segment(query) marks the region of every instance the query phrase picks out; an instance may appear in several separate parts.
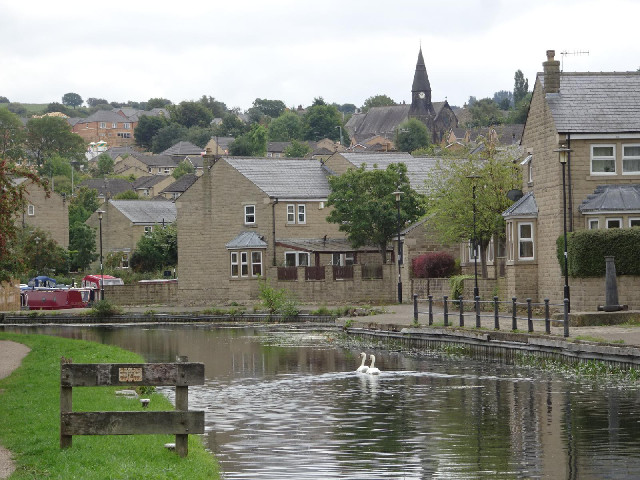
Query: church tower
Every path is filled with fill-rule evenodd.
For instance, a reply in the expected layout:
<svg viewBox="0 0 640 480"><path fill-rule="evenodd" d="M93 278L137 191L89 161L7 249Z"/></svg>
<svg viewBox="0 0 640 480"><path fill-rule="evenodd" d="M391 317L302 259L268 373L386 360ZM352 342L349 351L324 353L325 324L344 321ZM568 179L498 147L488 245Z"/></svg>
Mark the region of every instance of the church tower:
<svg viewBox="0 0 640 480"><path fill-rule="evenodd" d="M432 131L435 112L431 98L431 89L421 48L420 47L412 88L412 101L408 116L411 118L415 118L421 121Z"/></svg>

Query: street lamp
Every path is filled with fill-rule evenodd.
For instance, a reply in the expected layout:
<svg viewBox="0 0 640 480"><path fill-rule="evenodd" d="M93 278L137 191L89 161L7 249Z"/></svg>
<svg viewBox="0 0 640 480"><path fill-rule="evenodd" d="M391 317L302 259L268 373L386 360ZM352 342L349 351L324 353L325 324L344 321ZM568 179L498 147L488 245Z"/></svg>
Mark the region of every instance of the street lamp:
<svg viewBox="0 0 640 480"><path fill-rule="evenodd" d="M473 183L472 188L473 210L473 247L474 269L474 292L473 294L474 298L479 297L478 278L477 266L478 260L477 245L476 222L476 183L477 179L482 177L478 175L473 174L466 177L471 179Z"/></svg>
<svg viewBox="0 0 640 480"><path fill-rule="evenodd" d="M401 231L400 199L403 192L398 190L394 192L397 208L397 248L398 282L398 303L402 304L402 288L401 267L403 262L402 259Z"/></svg>
<svg viewBox="0 0 640 480"><path fill-rule="evenodd" d="M36 277L38 276L39 262L39 243L41 239L39 237L35 237L34 240L34 241L36 245L36 252L35 265Z"/></svg>
<svg viewBox="0 0 640 480"><path fill-rule="evenodd" d="M568 280L568 265L567 242L567 218L566 195L566 189L565 170L569 157L570 153L572 150L565 145L560 145L562 146L553 152L558 152L559 157L559 161L562 167L562 184L563 206L563 226L564 248L564 298L568 300L568 309L570 312L570 290Z"/></svg>
<svg viewBox="0 0 640 480"><path fill-rule="evenodd" d="M100 284L100 290L101 292L100 299L104 301L104 284L103 261L103 254L102 231L102 223L103 215L106 211L100 210L97 211L99 222L99 245L100 249L99 253L100 257L100 273L101 277Z"/></svg>

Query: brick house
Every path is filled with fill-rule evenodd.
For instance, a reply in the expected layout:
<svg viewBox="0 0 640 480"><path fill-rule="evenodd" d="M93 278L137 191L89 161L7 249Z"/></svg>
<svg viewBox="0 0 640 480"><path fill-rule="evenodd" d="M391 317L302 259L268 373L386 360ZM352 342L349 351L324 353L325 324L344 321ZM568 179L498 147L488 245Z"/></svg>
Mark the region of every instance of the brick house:
<svg viewBox="0 0 640 480"><path fill-rule="evenodd" d="M134 145L134 130L137 125L137 121L133 121L126 117L113 111L103 110L99 110L88 117L79 119L72 127L72 131L82 137L87 143L92 142L105 141L109 146L116 147Z"/></svg>
<svg viewBox="0 0 640 480"><path fill-rule="evenodd" d="M68 203L63 195L53 192L52 191L47 199L45 191L41 186L34 184L27 178L17 178L12 181L18 185L27 182L25 202L16 220L25 228L28 226L41 229L49 233L54 241L62 248L67 249L69 244L69 228Z"/></svg>
<svg viewBox="0 0 640 480"><path fill-rule="evenodd" d="M522 162L524 196L505 212L507 245L506 296L529 297L538 301L548 298L555 303L562 303L564 276L556 255L556 239L563 234L563 170L558 151L561 147L570 149L565 168L567 231L591 228L627 228L640 225L640 72L586 73L560 72L560 62L554 59L555 51L549 50L541 73L537 74L531 104L522 139L522 145L527 155ZM604 302L604 279L569 279L572 309L593 309ZM640 284L636 277L619 277L620 303L632 304Z"/></svg>
<svg viewBox="0 0 640 480"><path fill-rule="evenodd" d="M130 256L142 236L151 232L156 228L161 228L176 221L176 209L174 203L166 200L109 200L100 207L104 212L102 222L103 255L105 263L110 255L116 255L120 257L120 268L127 268ZM99 249L100 235L100 222L97 212L94 212L85 223L95 229L96 235L96 245ZM99 259L90 266L94 269L99 268Z"/></svg>

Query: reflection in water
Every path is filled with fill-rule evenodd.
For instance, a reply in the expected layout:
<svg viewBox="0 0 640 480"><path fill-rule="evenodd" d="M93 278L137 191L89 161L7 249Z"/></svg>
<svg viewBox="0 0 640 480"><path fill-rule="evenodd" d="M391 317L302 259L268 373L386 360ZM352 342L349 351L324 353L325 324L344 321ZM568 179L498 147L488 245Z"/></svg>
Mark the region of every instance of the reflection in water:
<svg viewBox="0 0 640 480"><path fill-rule="evenodd" d="M149 361L173 361L177 355L188 355L190 361L205 362L206 386L190 387L190 408L206 410L206 444L218 457L227 479L338 479L391 478L421 479L444 478L460 479L565 478L570 479L635 478L640 465L640 429L636 428L639 409L636 390L583 384L551 374L504 365L432 356L419 358L383 351L374 351L381 376L356 375L360 351L331 346L322 336L295 331L280 333L254 328L215 328L207 326L136 327L40 327L37 332L115 344L142 354ZM34 327L7 327L3 330L34 333Z"/></svg>

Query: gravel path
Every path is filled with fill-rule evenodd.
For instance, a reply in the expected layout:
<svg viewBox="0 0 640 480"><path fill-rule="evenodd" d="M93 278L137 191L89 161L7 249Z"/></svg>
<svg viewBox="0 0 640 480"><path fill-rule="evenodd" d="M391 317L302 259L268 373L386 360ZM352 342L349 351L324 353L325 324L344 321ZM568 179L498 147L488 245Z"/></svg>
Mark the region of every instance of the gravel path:
<svg viewBox="0 0 640 480"><path fill-rule="evenodd" d="M23 358L29 353L30 349L22 344L10 341L4 341L0 340L0 379L7 377L20 365ZM15 471L15 465L11 458L11 453L6 449L0 445L0 479L6 479ZM2 394L2 390L0 390L0 397Z"/></svg>

